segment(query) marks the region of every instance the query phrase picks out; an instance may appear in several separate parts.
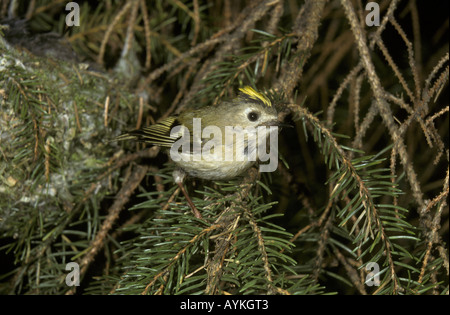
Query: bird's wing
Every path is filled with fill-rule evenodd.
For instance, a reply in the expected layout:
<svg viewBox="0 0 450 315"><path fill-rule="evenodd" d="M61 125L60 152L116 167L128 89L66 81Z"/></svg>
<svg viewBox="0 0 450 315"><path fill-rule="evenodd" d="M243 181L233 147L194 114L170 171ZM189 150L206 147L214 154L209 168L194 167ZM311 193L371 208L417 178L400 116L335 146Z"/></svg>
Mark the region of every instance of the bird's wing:
<svg viewBox="0 0 450 315"><path fill-rule="evenodd" d="M168 117L157 123L144 128L125 133L117 137L115 140L119 141L128 140L132 140L139 141L155 145L166 147L171 147L173 143L182 136L178 133L171 136L171 129L179 124L176 117Z"/></svg>

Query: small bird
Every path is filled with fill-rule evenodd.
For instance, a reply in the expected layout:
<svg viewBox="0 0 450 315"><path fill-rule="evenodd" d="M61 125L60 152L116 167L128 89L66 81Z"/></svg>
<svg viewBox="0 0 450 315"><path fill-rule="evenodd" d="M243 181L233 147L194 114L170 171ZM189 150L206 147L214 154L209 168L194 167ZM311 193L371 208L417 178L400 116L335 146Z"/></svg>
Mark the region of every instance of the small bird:
<svg viewBox="0 0 450 315"><path fill-rule="evenodd" d="M119 141L134 140L167 148L171 158L178 167L173 173L174 180L185 196L196 218L203 218L189 197L182 184L187 174L193 177L210 180L228 180L240 175L253 165L263 155L267 156L266 148L269 137L271 141L278 133L279 124L277 112L270 99L265 95L256 91L251 87L247 86L239 89L238 97L231 101L225 101L216 106L208 106L198 109L185 111L177 116L170 116L157 123L141 129L125 133L115 139Z"/></svg>

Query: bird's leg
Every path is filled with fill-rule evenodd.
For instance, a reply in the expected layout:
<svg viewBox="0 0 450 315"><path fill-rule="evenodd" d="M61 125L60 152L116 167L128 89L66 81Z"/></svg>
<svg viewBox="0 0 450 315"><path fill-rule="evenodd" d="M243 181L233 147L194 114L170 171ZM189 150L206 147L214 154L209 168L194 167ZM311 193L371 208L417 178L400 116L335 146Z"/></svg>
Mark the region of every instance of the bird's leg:
<svg viewBox="0 0 450 315"><path fill-rule="evenodd" d="M184 177L185 179L186 174L183 170L179 169L175 169L173 172L173 177L176 184L177 184L184 195L193 213L196 218L203 219L200 213L193 203L183 185Z"/></svg>

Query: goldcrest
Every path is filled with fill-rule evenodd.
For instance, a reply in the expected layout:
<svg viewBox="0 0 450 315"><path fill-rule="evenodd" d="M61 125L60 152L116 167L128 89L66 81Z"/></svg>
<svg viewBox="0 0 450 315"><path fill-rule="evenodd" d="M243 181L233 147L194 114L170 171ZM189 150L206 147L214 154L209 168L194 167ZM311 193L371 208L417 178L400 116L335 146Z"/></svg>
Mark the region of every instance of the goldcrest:
<svg viewBox="0 0 450 315"><path fill-rule="evenodd" d="M120 135L116 140L135 140L168 148L170 157L181 170L194 177L212 180L224 180L233 178L243 173L257 161L261 152L265 153L266 145L270 135L278 134L278 120L277 111L268 97L248 86L241 89L237 98L231 101L226 101L216 106L210 106L184 112L177 116L171 116L153 125Z"/></svg>
<svg viewBox="0 0 450 315"><path fill-rule="evenodd" d="M167 148L171 158L178 167L173 173L174 179L185 196L196 218L203 218L189 197L182 184L186 175L209 180L227 180L240 175L259 160L266 161L270 158L271 160L269 164L260 165L260 171L263 166L270 171L275 170L278 159L277 149L278 145L277 138L279 125L277 111L268 97L247 86L239 89L238 97L231 101L226 101L216 106L209 106L194 110L186 111L177 116L171 116L153 125L136 130L120 135L116 140L135 140ZM267 145L269 141L271 154L267 154Z"/></svg>

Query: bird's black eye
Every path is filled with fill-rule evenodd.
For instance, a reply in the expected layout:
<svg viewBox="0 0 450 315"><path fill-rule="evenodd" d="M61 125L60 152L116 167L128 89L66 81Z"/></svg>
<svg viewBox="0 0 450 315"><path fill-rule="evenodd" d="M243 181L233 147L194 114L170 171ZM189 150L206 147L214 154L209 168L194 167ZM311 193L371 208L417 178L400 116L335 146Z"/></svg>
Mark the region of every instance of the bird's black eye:
<svg viewBox="0 0 450 315"><path fill-rule="evenodd" d="M259 113L254 111L250 112L247 116L249 120L253 122L259 119Z"/></svg>

